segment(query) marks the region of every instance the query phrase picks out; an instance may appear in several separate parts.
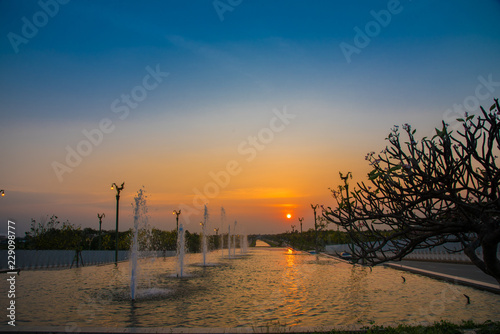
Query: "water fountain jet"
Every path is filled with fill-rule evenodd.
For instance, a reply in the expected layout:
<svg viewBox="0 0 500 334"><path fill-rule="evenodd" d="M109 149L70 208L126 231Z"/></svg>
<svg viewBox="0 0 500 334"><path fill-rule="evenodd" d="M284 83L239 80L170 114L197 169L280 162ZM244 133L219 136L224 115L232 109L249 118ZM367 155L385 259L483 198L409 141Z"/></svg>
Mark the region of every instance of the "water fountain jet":
<svg viewBox="0 0 500 334"><path fill-rule="evenodd" d="M143 189L139 189L136 197L134 197L135 204L134 205L134 231L131 254L131 278L130 287L131 299L134 301L136 297L137 282L138 272L138 251L139 253L138 237L139 227L141 223L145 223L146 219L147 219L146 215L147 211L145 191Z"/></svg>
<svg viewBox="0 0 500 334"><path fill-rule="evenodd" d="M179 226L177 238L177 276L182 278L184 274L183 269L184 271L184 266L185 244L185 233L182 222Z"/></svg>
<svg viewBox="0 0 500 334"><path fill-rule="evenodd" d="M236 229L237 221L234 222L233 237L233 255L235 258L236 254L236 233L235 235Z"/></svg>
<svg viewBox="0 0 500 334"><path fill-rule="evenodd" d="M228 227L228 258L231 258L231 229L229 224Z"/></svg>
<svg viewBox="0 0 500 334"><path fill-rule="evenodd" d="M203 262L203 266L206 266L206 257L208 248L207 241L207 229L206 229L208 221L208 210L206 204L204 207L204 221L202 225L202 242Z"/></svg>
<svg viewBox="0 0 500 334"><path fill-rule="evenodd" d="M221 222L220 231L221 231L220 238L220 244L221 254L223 258L224 243L224 241L223 232L222 234L224 224L226 217L225 209L222 206L221 209Z"/></svg>

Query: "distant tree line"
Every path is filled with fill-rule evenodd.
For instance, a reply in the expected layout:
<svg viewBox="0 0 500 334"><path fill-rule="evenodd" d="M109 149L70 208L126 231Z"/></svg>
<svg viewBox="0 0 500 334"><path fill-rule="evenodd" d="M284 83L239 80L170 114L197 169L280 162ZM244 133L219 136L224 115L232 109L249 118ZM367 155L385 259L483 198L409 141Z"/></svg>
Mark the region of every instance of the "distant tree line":
<svg viewBox="0 0 500 334"><path fill-rule="evenodd" d="M266 235L259 237L263 240L267 242L272 246L283 247L289 246L299 250L313 250L317 248L321 251L325 248L326 245L335 244L345 244L351 242L351 238L347 232L331 230L321 230L316 232L312 227L309 230L302 232L295 230L292 232L288 231L284 233L271 235Z"/></svg>
<svg viewBox="0 0 500 334"><path fill-rule="evenodd" d="M102 230L100 244L99 241L99 230L88 228L81 229L67 220L61 222L57 215L43 217L39 220L31 219L30 231L26 233L24 240L18 238L17 249L46 250L115 250L116 238L115 230ZM138 237L140 250L167 251L175 251L177 247L177 230L166 231L155 228L150 229L140 229ZM189 252L194 253L199 252L201 248L202 235L198 233L192 233L186 230L185 234L186 248ZM128 250L132 247L133 233L133 229L118 233L118 246L119 250ZM208 246L210 250L219 249L221 245L220 242L220 235L210 235L208 238ZM224 235L224 248L227 248L227 235ZM240 240L236 237L236 246L240 248ZM249 238L251 244L255 245L255 238Z"/></svg>
<svg viewBox="0 0 500 334"><path fill-rule="evenodd" d="M347 244L353 244L352 231L351 233L337 229L338 230L328 230L324 227L317 231L312 228L306 231L302 232L295 230L291 232L289 231L280 234L266 235L259 235L258 238L268 243L273 247L285 247L289 246L295 249L307 251L308 250L313 250L324 251L326 245ZM389 231L384 233L389 234ZM359 238L361 236L355 236Z"/></svg>

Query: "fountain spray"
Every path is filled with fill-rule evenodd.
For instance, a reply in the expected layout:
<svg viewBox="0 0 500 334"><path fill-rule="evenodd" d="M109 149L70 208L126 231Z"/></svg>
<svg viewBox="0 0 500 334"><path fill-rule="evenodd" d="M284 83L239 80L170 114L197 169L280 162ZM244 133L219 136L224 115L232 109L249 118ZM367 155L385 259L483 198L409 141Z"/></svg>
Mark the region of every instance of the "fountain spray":
<svg viewBox="0 0 500 334"><path fill-rule="evenodd" d="M228 227L228 258L231 258L231 229L229 224Z"/></svg>
<svg viewBox="0 0 500 334"><path fill-rule="evenodd" d="M233 256L236 256L236 233L235 235L236 229L237 221L234 222L233 237Z"/></svg>
<svg viewBox="0 0 500 334"><path fill-rule="evenodd" d="M130 285L131 293L131 299L135 301L136 290L137 286L138 264L138 251L139 253L138 236L139 226L142 220L147 219L146 215L147 211L146 200L145 192L140 188L136 197L134 197L135 202L134 209L134 231L132 247L131 256L131 281Z"/></svg>
<svg viewBox="0 0 500 334"><path fill-rule="evenodd" d="M226 218L226 214L225 210L221 205L221 223L220 230L221 232L220 237L220 241L221 255L223 256L224 243L223 232L222 234L224 223Z"/></svg>
<svg viewBox="0 0 500 334"><path fill-rule="evenodd" d="M185 252L185 237L184 230L182 222L179 226L177 240L177 276L179 277L183 277L184 258Z"/></svg>
<svg viewBox="0 0 500 334"><path fill-rule="evenodd" d="M203 262L203 266L206 266L206 256L208 248L207 241L207 234L206 229L208 221L208 216L209 218L207 206L205 204L204 209L204 220L202 228L202 242Z"/></svg>

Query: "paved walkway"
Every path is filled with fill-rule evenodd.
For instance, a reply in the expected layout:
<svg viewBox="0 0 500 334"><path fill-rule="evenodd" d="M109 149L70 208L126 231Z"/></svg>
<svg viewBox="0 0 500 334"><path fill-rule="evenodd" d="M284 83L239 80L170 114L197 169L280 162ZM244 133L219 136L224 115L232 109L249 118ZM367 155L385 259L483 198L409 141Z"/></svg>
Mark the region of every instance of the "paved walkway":
<svg viewBox="0 0 500 334"><path fill-rule="evenodd" d="M470 264L446 263L433 262L421 261L399 261L393 263L416 268L422 269L444 274L456 276L498 285L498 282L492 277L486 274L474 265Z"/></svg>
<svg viewBox="0 0 500 334"><path fill-rule="evenodd" d="M470 264L460 264L435 262L413 261L399 261L387 263L385 265L392 268L411 272L427 276L434 278L474 287L480 289L500 294L500 284L492 277L484 273L474 265Z"/></svg>
<svg viewBox="0 0 500 334"><path fill-rule="evenodd" d="M484 273L474 265L470 264L449 263L422 261L413 261L406 260L386 263L383 265L389 267L396 269L410 272L458 284L474 287L478 289L489 291L495 293L500 294L500 284L492 277ZM339 261L350 263L350 262L333 255L322 253L323 255L334 258Z"/></svg>

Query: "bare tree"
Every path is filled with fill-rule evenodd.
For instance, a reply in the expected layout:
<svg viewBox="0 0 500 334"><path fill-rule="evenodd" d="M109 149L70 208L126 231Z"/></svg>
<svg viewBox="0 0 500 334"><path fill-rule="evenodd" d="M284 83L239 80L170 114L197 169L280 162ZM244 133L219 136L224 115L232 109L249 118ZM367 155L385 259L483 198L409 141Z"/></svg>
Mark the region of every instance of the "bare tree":
<svg viewBox="0 0 500 334"><path fill-rule="evenodd" d="M329 221L340 225L349 232L355 246L351 250L355 258L372 265L391 260L397 260L417 249L430 248L450 242L458 243L459 247L453 251L463 251L478 268L500 281L500 262L498 256L498 249L500 241L500 172L497 165L500 148L500 109L498 98L487 112L482 107L480 116L467 115L457 121L462 123L463 128L455 133L443 122L441 129L436 129L436 135L431 139L423 138L418 142L410 125L405 124L402 131L395 125L388 137L389 145L379 154L369 153L366 157L374 169L368 174L370 186L362 182L357 184L357 189L349 191L348 178L340 174L344 184L331 191L337 203L337 208L323 208L323 216ZM482 256L478 256L475 251L482 247ZM402 132L408 140L402 144Z"/></svg>

